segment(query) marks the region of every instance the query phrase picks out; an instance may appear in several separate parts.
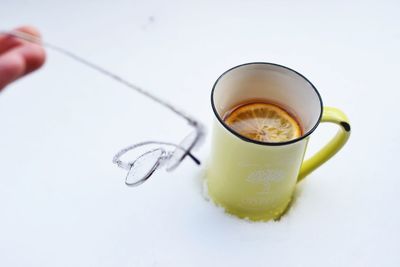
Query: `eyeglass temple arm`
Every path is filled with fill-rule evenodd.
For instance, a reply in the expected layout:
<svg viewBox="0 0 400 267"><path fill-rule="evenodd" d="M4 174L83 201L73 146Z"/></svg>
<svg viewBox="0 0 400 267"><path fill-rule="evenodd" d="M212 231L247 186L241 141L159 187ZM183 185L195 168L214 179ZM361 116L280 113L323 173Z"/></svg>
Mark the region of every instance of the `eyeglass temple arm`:
<svg viewBox="0 0 400 267"><path fill-rule="evenodd" d="M194 143L191 148L193 148L196 144L196 142L198 146L199 142L202 142L204 137L204 126L199 122L193 119L189 119L188 121L191 126L195 127L197 135L196 141ZM201 165L201 161L194 156L190 151L190 148L189 150L187 153L187 154L197 165Z"/></svg>
<svg viewBox="0 0 400 267"><path fill-rule="evenodd" d="M198 165L202 165L201 164L200 160L196 158L192 153L191 155L191 151L190 153L189 151L187 155Z"/></svg>
<svg viewBox="0 0 400 267"><path fill-rule="evenodd" d="M13 30L11 31L6 31L0 30L0 34L8 35L28 41L34 43L38 44L51 49L71 58L80 63L107 76L136 91L141 94L146 96L156 102L162 105L179 116L187 120L190 124L195 125L197 124L197 121L193 118L169 103L136 85L133 84L121 77L110 71L79 56L78 55L67 50L62 47L43 41L39 38L31 34L20 31Z"/></svg>

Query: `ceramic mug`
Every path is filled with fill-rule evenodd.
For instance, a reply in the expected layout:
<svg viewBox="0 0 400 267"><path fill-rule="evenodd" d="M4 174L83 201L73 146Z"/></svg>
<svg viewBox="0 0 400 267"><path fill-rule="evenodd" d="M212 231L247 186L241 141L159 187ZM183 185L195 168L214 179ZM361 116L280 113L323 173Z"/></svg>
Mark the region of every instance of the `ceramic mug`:
<svg viewBox="0 0 400 267"><path fill-rule="evenodd" d="M217 204L223 207L226 211L239 217L254 220L267 220L279 218L290 203L297 183L329 159L341 149L347 141L350 135L350 125L346 115L338 109L330 107L324 107L320 95L315 87L309 80L299 73L287 67L271 63L256 62L240 65L230 69L221 75L214 84L211 95L211 104L215 116L213 126L211 155L206 177L206 184L209 196ZM304 134L300 137L290 141L275 143L261 142L247 138L234 131L224 122L223 115L240 103L251 102L255 100L263 100L277 104L285 108L297 118L302 126ZM310 136L318 126L320 122L330 122L338 125L339 129L336 135L320 150L309 159L303 160Z"/></svg>

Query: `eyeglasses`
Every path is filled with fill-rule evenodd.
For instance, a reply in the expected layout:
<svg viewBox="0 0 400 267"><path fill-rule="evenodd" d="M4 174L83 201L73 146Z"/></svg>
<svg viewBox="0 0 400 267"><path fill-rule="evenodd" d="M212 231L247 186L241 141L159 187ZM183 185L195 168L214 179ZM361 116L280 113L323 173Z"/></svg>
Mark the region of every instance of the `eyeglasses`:
<svg viewBox="0 0 400 267"><path fill-rule="evenodd" d="M193 160L198 165L200 165L200 161L193 155L191 151L195 146L199 144L204 134L201 124L194 124L194 131L187 135L179 145L167 142L151 141L144 142L132 145L123 149L116 154L113 159L113 163L117 164L119 167L128 171L125 180L125 184L129 186L136 186L141 184L144 182L158 169L165 166L168 172L172 171L177 168L180 164L187 156ZM129 152L145 147L150 147L151 149L139 154L133 161L125 162L120 158ZM171 151L166 149L171 148Z"/></svg>
<svg viewBox="0 0 400 267"><path fill-rule="evenodd" d="M172 143L156 141L148 141L135 144L127 147L119 151L113 158L113 163L117 164L119 167L128 171L125 180L125 184L129 186L138 186L150 178L155 171L164 166L168 172L172 171L178 167L183 160L187 157L191 158L198 166L201 162L192 154L192 150L200 144L204 136L204 127L197 121L183 112L177 109L176 107L126 80L110 71L99 66L61 47L43 41L39 38L28 33L17 31L0 31L0 34L8 35L34 43L38 44L56 51L90 68L95 70L151 99L152 100L168 109L184 119L195 129L181 141L178 145ZM129 152L133 151L144 150L146 151L140 153L133 161L124 162L121 158Z"/></svg>

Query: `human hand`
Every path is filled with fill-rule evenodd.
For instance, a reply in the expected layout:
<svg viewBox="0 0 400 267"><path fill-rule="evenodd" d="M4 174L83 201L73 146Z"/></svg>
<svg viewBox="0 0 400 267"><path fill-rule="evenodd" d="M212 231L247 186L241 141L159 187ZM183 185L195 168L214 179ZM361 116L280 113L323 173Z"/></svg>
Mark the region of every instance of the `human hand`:
<svg viewBox="0 0 400 267"><path fill-rule="evenodd" d="M45 52L42 46L15 38L7 35L0 35L0 91L10 83L39 68L45 63ZM40 38L40 34L37 29L29 26L24 26L16 29L16 30L34 35Z"/></svg>

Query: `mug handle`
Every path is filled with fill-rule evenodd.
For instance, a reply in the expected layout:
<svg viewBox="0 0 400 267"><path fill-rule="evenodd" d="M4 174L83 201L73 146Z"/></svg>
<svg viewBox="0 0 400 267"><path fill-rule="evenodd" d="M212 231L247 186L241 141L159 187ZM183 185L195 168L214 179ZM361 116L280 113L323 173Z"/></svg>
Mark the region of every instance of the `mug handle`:
<svg viewBox="0 0 400 267"><path fill-rule="evenodd" d="M312 156L308 159L304 161L301 167L300 172L298 178L298 182L300 181L313 171L319 167L328 160L332 157L345 145L349 138L351 129L349 121L346 115L340 110L336 108L330 107L324 107L321 122L329 122L334 123L340 126L340 128L337 133L325 146Z"/></svg>

